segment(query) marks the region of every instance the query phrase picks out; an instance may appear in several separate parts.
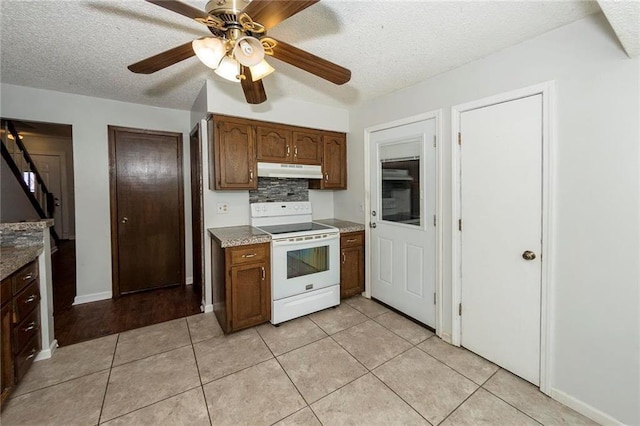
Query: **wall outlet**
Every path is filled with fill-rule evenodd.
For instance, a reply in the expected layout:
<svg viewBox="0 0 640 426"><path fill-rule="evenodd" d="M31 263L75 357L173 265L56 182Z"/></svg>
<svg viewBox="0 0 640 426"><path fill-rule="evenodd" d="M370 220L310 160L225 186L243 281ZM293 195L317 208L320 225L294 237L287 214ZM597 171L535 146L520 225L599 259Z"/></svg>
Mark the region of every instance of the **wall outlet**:
<svg viewBox="0 0 640 426"><path fill-rule="evenodd" d="M229 207L227 203L218 203L217 206L217 213L220 214L227 214L229 211Z"/></svg>

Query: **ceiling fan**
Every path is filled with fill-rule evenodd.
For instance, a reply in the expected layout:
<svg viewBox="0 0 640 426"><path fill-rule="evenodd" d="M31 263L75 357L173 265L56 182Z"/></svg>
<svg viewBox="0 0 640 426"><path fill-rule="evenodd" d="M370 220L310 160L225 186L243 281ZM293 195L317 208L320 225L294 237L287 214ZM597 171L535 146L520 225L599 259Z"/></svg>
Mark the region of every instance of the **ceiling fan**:
<svg viewBox="0 0 640 426"><path fill-rule="evenodd" d="M213 37L203 37L145 59L129 66L129 70L135 73L150 74L196 55L205 65L215 70L216 74L228 80L241 83L247 102L251 104L259 104L267 100L262 79L274 71L264 57L269 56L281 60L331 82L340 85L350 81L352 71L286 43L267 36L266 31L299 12L318 2L320 0L210 0L203 11L177 0L145 0L151 3L185 16L207 26Z"/></svg>

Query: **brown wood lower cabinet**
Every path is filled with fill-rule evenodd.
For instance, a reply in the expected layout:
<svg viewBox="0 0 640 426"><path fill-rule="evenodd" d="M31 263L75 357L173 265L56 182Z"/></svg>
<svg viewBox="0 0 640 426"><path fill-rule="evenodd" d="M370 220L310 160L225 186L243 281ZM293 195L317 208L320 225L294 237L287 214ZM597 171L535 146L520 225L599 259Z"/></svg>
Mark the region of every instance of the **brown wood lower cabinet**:
<svg viewBox="0 0 640 426"><path fill-rule="evenodd" d="M271 314L270 252L270 244L266 243L223 248L216 241L212 239L212 289L214 312L224 332L228 333L253 326L270 320Z"/></svg>
<svg viewBox="0 0 640 426"><path fill-rule="evenodd" d="M20 379L25 375L38 352L40 351L40 316L39 305L40 301L38 271L37 261L33 261L2 281L1 286L1 347L1 399L2 405Z"/></svg>
<svg viewBox="0 0 640 426"><path fill-rule="evenodd" d="M347 298L364 292L364 231L353 232L341 234L341 258L340 281L341 285L340 292L341 298Z"/></svg>

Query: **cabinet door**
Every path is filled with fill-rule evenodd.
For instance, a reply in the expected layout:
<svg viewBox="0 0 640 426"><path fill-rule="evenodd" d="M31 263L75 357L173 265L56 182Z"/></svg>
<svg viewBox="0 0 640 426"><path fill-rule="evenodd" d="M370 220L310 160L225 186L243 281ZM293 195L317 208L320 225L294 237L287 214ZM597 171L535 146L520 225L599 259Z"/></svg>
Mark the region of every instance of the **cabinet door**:
<svg viewBox="0 0 640 426"><path fill-rule="evenodd" d="M287 129L276 127L258 126L256 132L256 155L257 161L284 163L291 162L293 151L291 144L291 131Z"/></svg>
<svg viewBox="0 0 640 426"><path fill-rule="evenodd" d="M1 310L1 327L0 331L1 347L0 353L1 357L0 362L1 373L0 377L1 403L3 403L8 396L14 384L14 366L11 340L12 332L12 305L10 301L4 305Z"/></svg>
<svg viewBox="0 0 640 426"><path fill-rule="evenodd" d="M267 262L259 262L257 263L247 264L231 267L231 288L232 322L231 327L233 331L253 326L269 320L271 303L270 292L270 274L269 267Z"/></svg>
<svg viewBox="0 0 640 426"><path fill-rule="evenodd" d="M214 118L213 145L213 158L209 158L210 164L213 160L215 169L214 173L215 177L214 189L257 189L257 175L254 152L254 138L252 125L240 119L222 119Z"/></svg>
<svg viewBox="0 0 640 426"><path fill-rule="evenodd" d="M341 250L341 289L340 287L341 298L350 297L362 293L364 290L364 251L362 247L348 247Z"/></svg>
<svg viewBox="0 0 640 426"><path fill-rule="evenodd" d="M303 164L322 165L323 143L322 133L314 133L293 131L294 146L293 157L293 162Z"/></svg>
<svg viewBox="0 0 640 426"><path fill-rule="evenodd" d="M347 185L346 166L346 138L344 134L325 134L323 143L324 147L323 164L323 189L346 189Z"/></svg>

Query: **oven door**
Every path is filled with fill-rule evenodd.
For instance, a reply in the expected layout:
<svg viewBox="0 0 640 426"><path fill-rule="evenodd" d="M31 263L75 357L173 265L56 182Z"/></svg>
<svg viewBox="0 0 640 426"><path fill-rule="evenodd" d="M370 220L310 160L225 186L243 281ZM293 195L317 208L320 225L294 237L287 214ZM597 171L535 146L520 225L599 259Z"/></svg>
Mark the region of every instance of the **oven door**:
<svg viewBox="0 0 640 426"><path fill-rule="evenodd" d="M333 233L304 237L280 239L272 239L272 298L276 300L335 285L339 285L340 280L339 257L339 233Z"/></svg>

